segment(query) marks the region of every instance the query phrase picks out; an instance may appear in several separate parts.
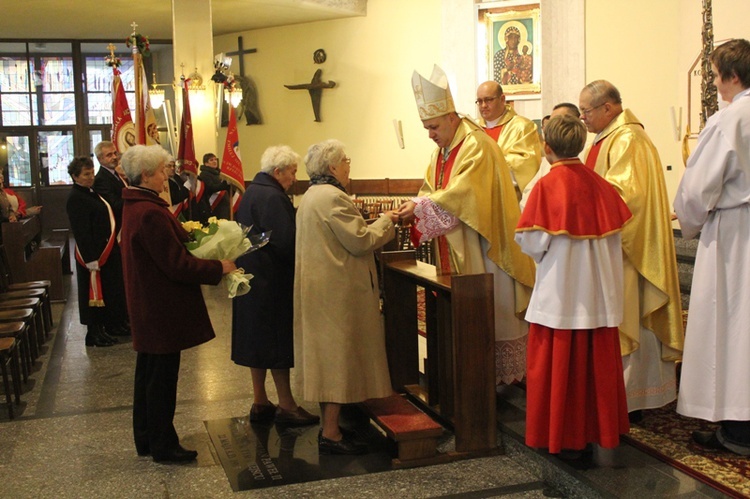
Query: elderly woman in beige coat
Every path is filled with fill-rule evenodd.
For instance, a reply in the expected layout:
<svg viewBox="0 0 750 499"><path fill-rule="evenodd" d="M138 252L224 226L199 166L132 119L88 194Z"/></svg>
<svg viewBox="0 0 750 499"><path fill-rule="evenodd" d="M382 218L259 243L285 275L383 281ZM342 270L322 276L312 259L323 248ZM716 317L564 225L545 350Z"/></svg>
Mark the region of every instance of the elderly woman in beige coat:
<svg viewBox="0 0 750 499"><path fill-rule="evenodd" d="M372 224L367 224L343 188L349 182L350 160L345 154L343 144L333 139L310 146L305 160L310 186L300 204L296 219L297 228L294 301L294 336L297 390L306 400L320 402L323 424L319 436L319 454L358 454L366 452L366 446L342 434L339 424L340 404L361 402L367 399L385 397L392 393L386 355L384 330L379 308L379 285L373 251L393 238L398 217L394 212L386 212Z"/></svg>

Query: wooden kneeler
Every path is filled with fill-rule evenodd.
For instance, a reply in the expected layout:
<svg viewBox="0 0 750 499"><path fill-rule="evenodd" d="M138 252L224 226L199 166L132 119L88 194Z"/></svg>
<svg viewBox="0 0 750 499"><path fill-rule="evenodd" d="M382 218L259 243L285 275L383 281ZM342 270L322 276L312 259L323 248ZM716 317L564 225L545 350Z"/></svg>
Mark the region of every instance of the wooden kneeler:
<svg viewBox="0 0 750 499"><path fill-rule="evenodd" d="M380 399L369 399L359 405L397 446L397 457L392 460L394 468L401 468L441 463L450 461L451 457L437 452L437 440L443 433L443 428L431 418L421 411L400 394Z"/></svg>

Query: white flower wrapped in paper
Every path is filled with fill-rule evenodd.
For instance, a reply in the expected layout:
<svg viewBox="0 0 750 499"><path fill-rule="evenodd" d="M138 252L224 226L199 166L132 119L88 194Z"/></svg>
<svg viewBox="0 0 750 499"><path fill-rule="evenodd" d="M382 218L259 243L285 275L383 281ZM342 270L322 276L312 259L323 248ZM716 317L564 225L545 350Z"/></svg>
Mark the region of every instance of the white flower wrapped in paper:
<svg viewBox="0 0 750 499"><path fill-rule="evenodd" d="M222 220L210 217L208 227L204 227L198 222L191 221L183 223L183 227L192 235L194 240L186 244L190 253L199 258L205 259L228 260L233 261L244 254L258 249L268 243L270 232L254 236L252 242L247 236L250 228L241 225L234 221ZM223 277L227 288L229 298L245 295L250 289L249 281L253 278L252 274L245 274L243 269L239 268Z"/></svg>

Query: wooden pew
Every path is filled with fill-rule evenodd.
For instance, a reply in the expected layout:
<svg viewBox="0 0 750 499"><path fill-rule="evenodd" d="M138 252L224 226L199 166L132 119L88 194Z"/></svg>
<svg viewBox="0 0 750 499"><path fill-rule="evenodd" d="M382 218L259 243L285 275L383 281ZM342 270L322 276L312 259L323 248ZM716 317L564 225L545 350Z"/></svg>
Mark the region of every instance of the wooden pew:
<svg viewBox="0 0 750 499"><path fill-rule="evenodd" d="M63 272L70 273L71 269L69 243L69 233L67 229L55 230L49 238L42 239L41 223L38 216L33 216L14 223L2 223L2 229L3 241L10 266L10 271L14 282L19 282L37 280L51 280L50 298L54 301L62 301L66 300L63 279Z"/></svg>
<svg viewBox="0 0 750 499"><path fill-rule="evenodd" d="M416 260L414 251L382 252L385 331L390 374L394 390L404 393L426 413L455 432L456 446L454 459L499 453L496 438L496 404L494 350L494 294L492 274L460 275L437 275L435 267ZM416 286L425 287L427 344L426 383L421 386L418 367L417 298Z"/></svg>

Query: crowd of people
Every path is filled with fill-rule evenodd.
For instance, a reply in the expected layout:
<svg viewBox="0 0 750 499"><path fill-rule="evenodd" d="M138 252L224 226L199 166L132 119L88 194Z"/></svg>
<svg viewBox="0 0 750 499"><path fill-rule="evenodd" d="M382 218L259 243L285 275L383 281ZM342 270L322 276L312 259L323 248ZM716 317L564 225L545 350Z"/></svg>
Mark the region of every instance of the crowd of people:
<svg viewBox="0 0 750 499"><path fill-rule="evenodd" d="M211 216L230 218L229 185L221 179L216 156L207 153L199 179L203 185L198 196L185 188L170 156L159 146L132 146L120 157L111 141L99 143L94 151L101 167L95 176L91 158L75 158L68 168L74 184L66 207L75 239L81 322L87 326L86 346L106 347L131 334L136 353L133 423L136 451L159 462L192 462L198 453L181 447L173 422L181 352L215 337L200 290L240 266L254 276L249 294L233 299L232 361L249 368L254 398L248 417L252 424L321 425L318 440L320 454L361 454L368 447L340 425L342 405L392 395L374 252L394 237L397 223L410 224L413 245L433 244L438 274L491 273L494 277L496 385L527 382L527 445L575 459L594 445L613 449L644 409L662 407L676 400L679 414L722 423L719 431L692 435L697 444L750 456L750 391L746 390L749 309L743 306L750 266L743 244L750 238L750 42L732 39L710 55L718 91L727 106L710 118L688 163L673 206L686 238L700 234L690 317L685 336L672 228L672 213L658 151L614 84L599 79L582 88L577 104L559 103L545 119L541 138L534 123L512 110L498 81L483 82L476 91L480 123L457 113L445 73L436 65L429 79L415 72L411 80L421 122L436 147L428 163L422 188L414 198L367 224L346 190L352 161L341 142L332 139L311 145L303 159L288 146L270 146L261 157L260 169L241 200L235 220L253 228L251 234L272 232L268 245L235 261L196 259L185 247L188 236L178 221L183 209L204 222ZM286 193L303 162L311 183L296 210ZM6 218L20 210L0 187L0 209ZM294 395L320 404L320 418L299 405ZM272 403L264 386L270 369L278 399ZM678 399L676 361L684 361ZM587 131L595 137L584 153Z"/></svg>

